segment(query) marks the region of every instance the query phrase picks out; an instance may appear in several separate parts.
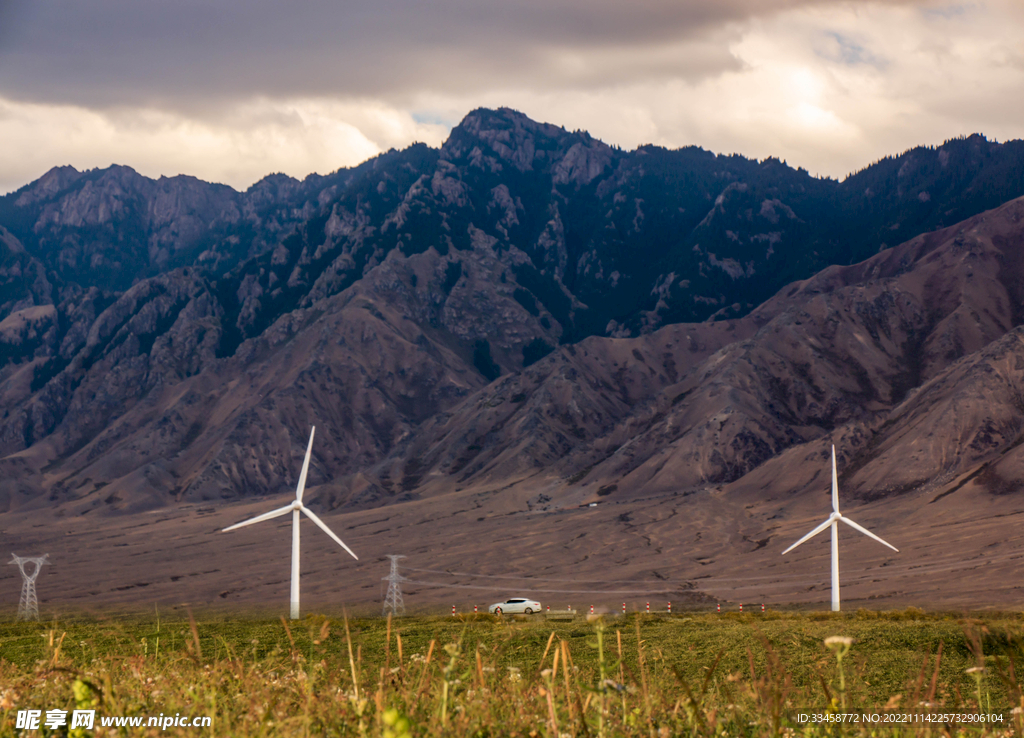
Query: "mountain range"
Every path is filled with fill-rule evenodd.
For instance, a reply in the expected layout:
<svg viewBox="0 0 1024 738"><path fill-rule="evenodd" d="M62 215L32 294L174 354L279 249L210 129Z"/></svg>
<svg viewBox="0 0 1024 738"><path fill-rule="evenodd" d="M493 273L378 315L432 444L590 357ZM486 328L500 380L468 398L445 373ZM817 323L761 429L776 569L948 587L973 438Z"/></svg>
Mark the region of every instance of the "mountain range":
<svg viewBox="0 0 1024 738"><path fill-rule="evenodd" d="M513 568L528 577L591 570L599 578L612 561L627 579L669 582L682 598L730 591L729 573L827 509L829 445L836 444L845 505L952 521L962 505L1015 519L1024 469L1024 142L993 143L978 134L884 159L840 181L816 178L783 162L646 146L627 152L507 109L472 111L438 150L419 144L325 176L269 176L243 193L183 176L151 180L124 166L83 172L62 166L0 200L0 507L5 535L22 544L45 539L87 562L105 547L74 542L84 529L140 530L138 554L148 571L147 596L176 598L173 571L216 545L210 518L226 524L295 484L310 425L318 427L309 479L311 504L354 536L370 521L392 521L361 542L374 560L402 542L465 572L467 556L496 573L509 566L502 542L512 529L530 546ZM279 581L246 588L198 571L196 601L261 601ZM138 593L89 585L73 566L62 575L72 597L122 602ZM985 541L980 521L963 535L1011 562L1024 548L1013 534ZM862 596L900 603L917 590L880 581L864 583ZM910 547L912 561L935 561L937 541L921 533ZM781 574L760 596L802 600ZM999 604L1015 601L1020 589L981 580ZM675 518L692 544L678 551L667 521ZM414 543L402 529L444 520ZM367 567L361 596L349 601L371 601L377 594ZM255 555L249 544L232 543L232 557ZM312 587L328 598L332 585L314 577ZM959 603L963 594L931 595L932 600ZM55 531L25 533L56 519Z"/></svg>

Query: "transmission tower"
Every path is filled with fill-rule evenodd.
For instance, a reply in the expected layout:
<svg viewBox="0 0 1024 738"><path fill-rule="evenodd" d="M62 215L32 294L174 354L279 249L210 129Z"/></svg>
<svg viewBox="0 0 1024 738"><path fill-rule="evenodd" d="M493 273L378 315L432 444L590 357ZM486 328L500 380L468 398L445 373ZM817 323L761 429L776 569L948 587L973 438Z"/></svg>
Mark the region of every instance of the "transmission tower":
<svg viewBox="0 0 1024 738"><path fill-rule="evenodd" d="M398 560L406 558L404 555L389 555L387 556L391 561L391 567L389 575L382 579L389 583L383 607L382 615L405 616L405 608L400 583L407 580L398 572Z"/></svg>
<svg viewBox="0 0 1024 738"><path fill-rule="evenodd" d="M38 557L20 557L13 554L9 565L18 565L23 578L23 584L20 597L17 620L38 620L38 603L36 593L35 582L43 564L47 563L48 554ZM26 565L35 565L30 572L26 570Z"/></svg>

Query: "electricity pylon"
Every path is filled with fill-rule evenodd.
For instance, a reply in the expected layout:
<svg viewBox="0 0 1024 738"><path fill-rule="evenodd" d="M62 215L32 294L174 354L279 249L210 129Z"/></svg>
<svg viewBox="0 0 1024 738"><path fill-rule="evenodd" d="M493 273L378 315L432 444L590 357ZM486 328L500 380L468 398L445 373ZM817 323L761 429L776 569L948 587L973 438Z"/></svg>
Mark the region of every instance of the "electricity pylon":
<svg viewBox="0 0 1024 738"><path fill-rule="evenodd" d="M402 555L387 555L391 562L391 569L389 575L382 580L390 582L389 584L382 611L383 616L390 614L394 616L405 616L405 607L400 585L405 579L398 571L398 560L406 557Z"/></svg>
<svg viewBox="0 0 1024 738"><path fill-rule="evenodd" d="M38 557L19 557L12 553L12 559L8 565L18 565L23 578L23 584L20 597L17 620L39 620L38 605L35 584L36 579L43 565L47 563L48 554ZM34 569L29 573L26 569L26 564L34 564Z"/></svg>

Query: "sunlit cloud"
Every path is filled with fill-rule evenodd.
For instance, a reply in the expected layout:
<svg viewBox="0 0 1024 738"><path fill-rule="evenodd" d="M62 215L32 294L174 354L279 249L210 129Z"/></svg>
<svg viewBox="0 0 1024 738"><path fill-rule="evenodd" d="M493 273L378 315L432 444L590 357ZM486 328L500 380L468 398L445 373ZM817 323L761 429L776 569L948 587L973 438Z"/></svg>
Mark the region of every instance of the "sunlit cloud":
<svg viewBox="0 0 1024 738"><path fill-rule="evenodd" d="M185 174L243 189L269 173L282 172L301 178L312 172L324 173L355 165L389 148L404 147L417 140L439 147L450 127L442 124L417 122L410 113L370 101L344 103L328 100L254 100L228 110L216 121L152 109L120 109L97 111L75 106L61 106L0 101L0 139L6 143L0 150L0 188L7 192L31 181L55 165L71 164L79 169L109 166L113 163L125 164L150 177Z"/></svg>

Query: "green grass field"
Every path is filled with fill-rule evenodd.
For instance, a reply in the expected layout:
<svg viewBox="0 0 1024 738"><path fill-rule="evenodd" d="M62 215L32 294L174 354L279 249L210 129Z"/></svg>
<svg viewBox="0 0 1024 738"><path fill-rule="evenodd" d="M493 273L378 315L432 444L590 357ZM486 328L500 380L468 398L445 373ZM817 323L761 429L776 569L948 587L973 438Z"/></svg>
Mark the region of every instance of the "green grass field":
<svg viewBox="0 0 1024 738"><path fill-rule="evenodd" d="M1022 735L1024 618L1021 614L944 615L910 611L887 613L813 614L638 615L566 622L485 616L345 620L312 615L295 622L265 619L76 619L53 623L0 622L0 736L17 735L17 710L95 708L98 716L210 715L214 724L207 728L100 728L95 735L146 735L527 736ZM834 715L858 711L916 720L913 711L960 714L979 712L1002 714L1002 723L800 723L799 714ZM824 644L832 635L853 639L852 646L841 641Z"/></svg>

